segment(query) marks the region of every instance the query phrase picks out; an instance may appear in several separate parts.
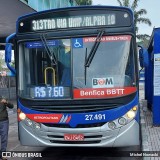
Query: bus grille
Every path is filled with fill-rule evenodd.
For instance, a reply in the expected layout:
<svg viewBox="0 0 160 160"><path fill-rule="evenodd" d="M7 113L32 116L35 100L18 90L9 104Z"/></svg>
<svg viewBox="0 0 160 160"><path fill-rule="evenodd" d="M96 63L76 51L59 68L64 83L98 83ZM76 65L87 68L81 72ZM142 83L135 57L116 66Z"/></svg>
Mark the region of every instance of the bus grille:
<svg viewBox="0 0 160 160"><path fill-rule="evenodd" d="M68 144L92 144L99 143L102 141L100 140L86 141L62 141L54 140L50 140L51 143L55 143Z"/></svg>
<svg viewBox="0 0 160 160"><path fill-rule="evenodd" d="M84 106L80 105L72 106L73 105L65 106L53 106L55 107L51 106L32 106L31 109L42 112L60 113L84 113L91 112L100 111L112 109L117 107L121 105L117 104L111 104L99 105L95 105L91 104L93 105L82 105Z"/></svg>
<svg viewBox="0 0 160 160"><path fill-rule="evenodd" d="M99 123L87 124L79 124L75 127L74 128L88 128L95 127L99 127L103 126L106 122L101 122L103 123ZM44 123L42 124L48 127L52 127L63 128L72 128L74 127L72 127L68 124L56 124L48 123Z"/></svg>
<svg viewBox="0 0 160 160"><path fill-rule="evenodd" d="M127 104L131 102L134 99L137 92L127 96L107 99L97 99L75 100L71 99L53 100L34 100L36 101L28 100L29 99L25 100L20 98L20 101L22 105L27 107L28 105L28 108L33 110L35 111L52 113L82 113L95 112L113 109Z"/></svg>

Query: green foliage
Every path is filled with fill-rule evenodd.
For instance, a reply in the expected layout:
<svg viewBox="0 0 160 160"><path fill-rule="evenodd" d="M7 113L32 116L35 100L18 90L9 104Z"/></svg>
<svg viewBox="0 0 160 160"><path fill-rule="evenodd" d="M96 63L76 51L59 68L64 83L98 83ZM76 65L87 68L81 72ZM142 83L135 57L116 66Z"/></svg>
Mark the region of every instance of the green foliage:
<svg viewBox="0 0 160 160"><path fill-rule="evenodd" d="M4 64L4 61L1 57L0 59L0 70L1 72L3 68L2 68Z"/></svg>
<svg viewBox="0 0 160 160"><path fill-rule="evenodd" d="M92 0L76 0L76 2L80 5L92 5Z"/></svg>
<svg viewBox="0 0 160 160"><path fill-rule="evenodd" d="M147 25L151 26L151 22L150 19L144 17L142 16L147 14L147 10L143 9L137 10L138 4L138 2L141 0L132 0L132 2L131 4L131 0L117 0L117 2L118 2L120 6L124 6L128 7L132 9L134 14L134 19L135 17L134 21L136 33L138 33L138 29L137 24L143 23ZM137 39L142 40L142 41L147 38L150 36L146 34L142 35L144 34L139 35L141 34L137 34Z"/></svg>
<svg viewBox="0 0 160 160"><path fill-rule="evenodd" d="M137 44L145 48L148 48L149 41L149 37L146 35L137 35L139 36L143 36L141 37L137 38L142 40L138 42L137 43ZM146 37L145 38L145 36L146 36Z"/></svg>
<svg viewBox="0 0 160 160"><path fill-rule="evenodd" d="M2 71L5 65L5 61L3 57L5 57L2 55L4 54L0 52L0 71Z"/></svg>
<svg viewBox="0 0 160 160"><path fill-rule="evenodd" d="M11 63L11 67L15 68L15 61L12 61Z"/></svg>

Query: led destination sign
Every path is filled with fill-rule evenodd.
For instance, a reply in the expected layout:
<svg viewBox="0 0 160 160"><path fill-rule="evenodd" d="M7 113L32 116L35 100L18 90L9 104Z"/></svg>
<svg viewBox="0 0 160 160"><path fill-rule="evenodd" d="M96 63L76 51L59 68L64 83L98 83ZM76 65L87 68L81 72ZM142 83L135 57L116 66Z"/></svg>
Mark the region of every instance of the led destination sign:
<svg viewBox="0 0 160 160"><path fill-rule="evenodd" d="M34 94L36 98L41 98L48 97L52 98L50 97L63 97L64 95L64 88L62 87L35 87Z"/></svg>
<svg viewBox="0 0 160 160"><path fill-rule="evenodd" d="M34 86L36 87L31 87L30 90L30 96L33 98L40 98L38 99L45 98L62 98L66 97L64 98L70 97L70 89L69 87L57 86L54 87L50 86Z"/></svg>
<svg viewBox="0 0 160 160"><path fill-rule="evenodd" d="M46 30L62 28L67 28L84 27L98 26L109 25L115 25L116 23L116 18L115 14L101 14L97 15L87 15L77 16L57 18L40 19L36 20L32 20L32 30L35 31L42 30Z"/></svg>
<svg viewBox="0 0 160 160"><path fill-rule="evenodd" d="M27 16L21 17L18 21L18 26L17 33L28 33L40 31L61 30L61 29L66 30L74 29L79 28L79 29L88 28L110 27L130 27L133 23L132 18L133 20L133 16L131 12L131 11L126 8L121 9L121 8L102 7L98 6L97 7L77 8L79 7L72 9L73 8L67 9L69 8L58 10L53 10L42 12L35 13Z"/></svg>

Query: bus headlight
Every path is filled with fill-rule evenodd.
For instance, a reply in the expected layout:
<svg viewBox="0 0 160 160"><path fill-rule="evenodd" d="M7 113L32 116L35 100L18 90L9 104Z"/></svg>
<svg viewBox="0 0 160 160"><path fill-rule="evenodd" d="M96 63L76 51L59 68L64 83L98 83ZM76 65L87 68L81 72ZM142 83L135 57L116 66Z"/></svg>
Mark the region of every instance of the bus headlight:
<svg viewBox="0 0 160 160"><path fill-rule="evenodd" d="M34 122L34 128L36 129L40 129L41 127L40 123Z"/></svg>
<svg viewBox="0 0 160 160"><path fill-rule="evenodd" d="M126 113L125 112L125 116L124 114L123 116L112 121L108 122L108 129L114 130L115 129L122 127L127 124L131 122L135 117L137 113L138 109L138 106L137 105L135 106Z"/></svg>
<svg viewBox="0 0 160 160"><path fill-rule="evenodd" d="M131 110L127 112L127 116L129 119L133 119L135 116L136 115L134 111L132 110Z"/></svg>
<svg viewBox="0 0 160 160"><path fill-rule="evenodd" d="M118 119L119 124L121 125L125 125L127 122L125 118L123 117L122 117Z"/></svg>
<svg viewBox="0 0 160 160"><path fill-rule="evenodd" d="M113 122L108 122L108 127L113 130L114 129L116 128L116 124Z"/></svg>
<svg viewBox="0 0 160 160"><path fill-rule="evenodd" d="M33 123L30 119L26 118L25 122L26 120L26 125L31 126L32 126Z"/></svg>
<svg viewBox="0 0 160 160"><path fill-rule="evenodd" d="M21 120L25 120L26 116L26 114L22 112L20 112L19 115L19 119Z"/></svg>

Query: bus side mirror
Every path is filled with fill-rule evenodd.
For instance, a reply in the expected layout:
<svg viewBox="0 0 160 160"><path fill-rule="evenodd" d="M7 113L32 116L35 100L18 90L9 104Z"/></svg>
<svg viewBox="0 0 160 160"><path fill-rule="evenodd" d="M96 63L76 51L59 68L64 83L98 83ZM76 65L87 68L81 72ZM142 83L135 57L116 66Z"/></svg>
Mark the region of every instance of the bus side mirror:
<svg viewBox="0 0 160 160"><path fill-rule="evenodd" d="M6 62L10 63L11 62L12 50L12 44L11 43L7 43L5 47L5 62L8 63Z"/></svg>
<svg viewBox="0 0 160 160"><path fill-rule="evenodd" d="M5 54L5 61L7 66L13 75L17 74L16 73L15 67L14 69L10 64L12 55L12 44L8 42L12 39L14 39L16 34L14 33L10 35L6 38Z"/></svg>
<svg viewBox="0 0 160 160"><path fill-rule="evenodd" d="M144 52L142 47L140 47L139 52L139 57L140 67L143 68L144 68Z"/></svg>

